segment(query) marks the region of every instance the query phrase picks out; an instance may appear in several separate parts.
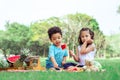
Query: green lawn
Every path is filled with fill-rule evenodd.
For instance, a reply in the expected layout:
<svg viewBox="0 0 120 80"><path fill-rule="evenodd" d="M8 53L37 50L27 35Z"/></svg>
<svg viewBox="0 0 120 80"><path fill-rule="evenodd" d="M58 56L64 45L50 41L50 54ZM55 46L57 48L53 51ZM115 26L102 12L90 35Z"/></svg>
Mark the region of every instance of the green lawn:
<svg viewBox="0 0 120 80"><path fill-rule="evenodd" d="M97 59L97 61L98 61L102 64L104 69L106 69L106 71L104 72L56 72L46 71L42 72L44 71L30 72L0 72L0 80L119 80L120 78L120 59ZM45 62L44 59L41 60L41 61L44 67L45 63L44 65Z"/></svg>

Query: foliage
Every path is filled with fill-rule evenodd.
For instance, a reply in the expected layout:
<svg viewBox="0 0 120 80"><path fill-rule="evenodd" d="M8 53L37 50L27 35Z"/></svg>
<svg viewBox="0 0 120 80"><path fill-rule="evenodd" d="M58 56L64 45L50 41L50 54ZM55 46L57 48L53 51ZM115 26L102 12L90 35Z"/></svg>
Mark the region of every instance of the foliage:
<svg viewBox="0 0 120 80"><path fill-rule="evenodd" d="M60 19L56 17L53 17L49 18L45 20L41 20L37 21L32 24L31 23L30 29L32 32L33 33L31 37L31 41L33 42L37 42L39 46L36 46L36 49L40 50L38 51L40 52L44 52L42 53L44 57L45 56L48 50L48 45L50 44L47 32L48 30L48 28L55 26L61 26L62 24ZM33 46L35 47L35 45Z"/></svg>
<svg viewBox="0 0 120 80"><path fill-rule="evenodd" d="M64 19L66 23L66 26L64 30L63 28L63 31L65 35L63 36L65 41L68 45L71 50L72 48L74 52L76 47L77 47L78 43L78 37L80 29L84 27L88 27L94 31L95 35L95 41L97 49L98 52L96 53L100 53L101 49L103 52L105 49L104 45L105 43L105 37L101 31L100 31L98 22L93 18L85 14L75 13L77 14L70 14L66 15ZM104 44L101 44L102 43Z"/></svg>
<svg viewBox="0 0 120 80"><path fill-rule="evenodd" d="M30 50L26 48L23 49L22 48L20 52L26 56L29 56L30 54Z"/></svg>
<svg viewBox="0 0 120 80"><path fill-rule="evenodd" d="M100 31L98 22L97 21L97 20L90 16L86 14L77 13L75 14L68 14L62 17L51 17L47 19L39 20L35 22L31 23L32 24L28 26L14 22L12 23L6 22L5 26L7 30L3 31L1 29L0 34L1 34L0 37L1 38L0 43L0 47L4 52L5 56L7 54L20 54L22 49L29 49L31 54L35 55L46 56L48 52L48 47L50 43L47 32L49 28L54 26L58 26L62 29L63 33L63 43L67 43L69 49L72 49L74 52L78 44L78 36L79 32L82 27L88 27L94 31L95 35L95 41L97 49L97 52L98 54L105 53L106 47L107 46L104 34Z"/></svg>
<svg viewBox="0 0 120 80"><path fill-rule="evenodd" d="M117 11L119 14L120 12L120 4Z"/></svg>
<svg viewBox="0 0 120 80"><path fill-rule="evenodd" d="M3 52L0 48L0 68L5 68L9 67L9 65L4 55L3 56Z"/></svg>
<svg viewBox="0 0 120 80"><path fill-rule="evenodd" d="M29 27L26 26L15 22L13 23L9 24L11 23L6 23L6 31L3 31L3 36L6 36L1 38L1 42L0 46L2 49L3 51L4 49L4 53L10 52L8 53L10 54L18 54L19 53L21 48L27 47L27 42L29 42L30 36Z"/></svg>
<svg viewBox="0 0 120 80"><path fill-rule="evenodd" d="M120 33L116 34L110 36L107 36L106 39L109 44L107 44L107 48L106 53L110 55L112 58L114 54L115 57L115 54L117 58L118 57L120 56L120 45L119 47L120 43L120 40L119 42L120 38L119 35L120 37Z"/></svg>

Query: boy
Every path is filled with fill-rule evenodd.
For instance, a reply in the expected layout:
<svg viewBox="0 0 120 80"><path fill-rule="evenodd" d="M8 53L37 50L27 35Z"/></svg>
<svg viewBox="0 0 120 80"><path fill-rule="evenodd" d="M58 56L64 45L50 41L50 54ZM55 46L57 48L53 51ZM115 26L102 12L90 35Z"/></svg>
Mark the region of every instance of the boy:
<svg viewBox="0 0 120 80"><path fill-rule="evenodd" d="M48 30L48 34L49 38L52 43L49 47L49 51L47 60L46 61L46 68L48 69L52 69L52 70L56 69L57 70L61 68L62 68L66 61L66 58L68 55L67 51L68 53L67 49L63 49L61 48L62 44L62 32L60 28L55 26L53 27Z"/></svg>

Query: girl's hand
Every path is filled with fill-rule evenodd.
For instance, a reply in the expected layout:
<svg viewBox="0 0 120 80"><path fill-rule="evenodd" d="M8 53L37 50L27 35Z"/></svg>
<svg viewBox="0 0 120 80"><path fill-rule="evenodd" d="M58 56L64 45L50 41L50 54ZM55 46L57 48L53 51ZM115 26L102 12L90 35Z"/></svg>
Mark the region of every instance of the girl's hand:
<svg viewBox="0 0 120 80"><path fill-rule="evenodd" d="M92 41L94 40L90 39L86 41L88 45L89 44L92 44L94 42Z"/></svg>
<svg viewBox="0 0 120 80"><path fill-rule="evenodd" d="M72 50L69 50L69 54L72 56L74 56L74 54Z"/></svg>

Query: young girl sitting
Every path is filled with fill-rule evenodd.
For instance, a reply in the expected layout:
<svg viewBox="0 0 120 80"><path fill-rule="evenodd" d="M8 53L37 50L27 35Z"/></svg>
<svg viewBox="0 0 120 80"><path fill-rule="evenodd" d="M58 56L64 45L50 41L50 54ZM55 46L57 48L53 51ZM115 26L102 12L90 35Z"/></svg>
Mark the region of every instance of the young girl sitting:
<svg viewBox="0 0 120 80"><path fill-rule="evenodd" d="M93 41L94 39L94 32L90 30L92 29L87 28L82 28L79 33L78 39L79 45L76 50L76 56L73 52L73 51L70 50L69 53L74 59L77 63L78 61L78 64L72 63L67 63L63 66L66 68L68 68L70 66L81 67L85 66L87 60L88 61L93 61L94 60L95 52L96 54L96 49L95 45ZM73 67L70 69L75 69Z"/></svg>

